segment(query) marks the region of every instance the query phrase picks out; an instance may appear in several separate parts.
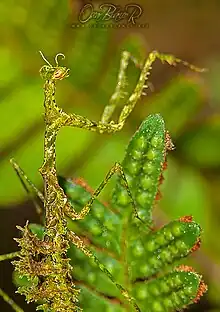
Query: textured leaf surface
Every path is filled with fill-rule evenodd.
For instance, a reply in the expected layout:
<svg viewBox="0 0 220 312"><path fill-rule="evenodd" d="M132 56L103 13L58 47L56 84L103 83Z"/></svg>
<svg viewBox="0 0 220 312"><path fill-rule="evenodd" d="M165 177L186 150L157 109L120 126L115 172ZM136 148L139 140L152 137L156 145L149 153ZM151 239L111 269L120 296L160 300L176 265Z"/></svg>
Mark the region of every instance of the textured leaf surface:
<svg viewBox="0 0 220 312"><path fill-rule="evenodd" d="M159 179L162 172L162 165L165 160L165 127L162 118L158 115L151 115L144 121L139 129L132 138L127 149L125 157L122 164L130 190L131 190L132 196L135 201L137 211L140 218L148 223L152 220L151 214L154 200L158 190ZM130 201L128 194L122 183L122 179L119 179L113 194L113 205L115 205L119 208L121 212L127 207Z"/></svg>

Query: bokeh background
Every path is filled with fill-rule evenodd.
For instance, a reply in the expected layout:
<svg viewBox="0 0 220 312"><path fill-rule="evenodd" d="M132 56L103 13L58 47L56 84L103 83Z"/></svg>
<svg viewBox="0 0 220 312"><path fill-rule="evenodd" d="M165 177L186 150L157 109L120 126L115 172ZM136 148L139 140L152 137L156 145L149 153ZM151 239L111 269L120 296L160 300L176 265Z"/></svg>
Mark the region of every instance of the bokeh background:
<svg viewBox="0 0 220 312"><path fill-rule="evenodd" d="M0 45L0 201L0 220L1 254L17 250L13 237L19 236L15 225L24 225L26 221L39 222L33 203L29 200L9 162L10 157L14 157L33 182L41 189L42 181L38 171L43 159L43 82L39 75L39 69L44 63L37 51L42 50L52 63L57 52L63 52L67 58L61 62L72 70L69 78L59 83L57 91L57 103L67 111L81 114L97 121L114 90L121 52L126 49L141 60L152 50L171 53L196 65L209 68L206 74L196 74L181 66L174 68L156 61L150 77L151 88L138 104L122 131L114 135L99 135L78 129L63 129L58 137L57 146L57 164L59 174L66 176L84 177L94 189L98 185L114 162L122 160L125 147L131 136L145 117L151 113L158 112L163 116L177 150L169 154L168 165L162 190L163 198L155 209L155 222L159 225L184 215L192 215L204 230L201 249L184 262L195 267L197 271L201 272L209 286L209 291L199 304L190 307L189 311L220 311L220 165L220 90L219 86L220 74L220 42L219 38L220 20L220 1L152 0L136 2L143 7L143 14L138 22L149 24L144 28L115 28L111 29L73 28L83 2L50 0L41 1L29 0L0 0L0 13L1 36ZM8 262L1 262L0 267L0 286L28 311L35 311L34 305L26 306L22 297L14 294L15 289L12 282L12 265ZM128 70L128 80L132 90L139 70L131 66ZM0 311L13 311L0 297ZM110 195L110 187L102 195L106 200ZM114 4L123 6L130 1L118 1Z"/></svg>

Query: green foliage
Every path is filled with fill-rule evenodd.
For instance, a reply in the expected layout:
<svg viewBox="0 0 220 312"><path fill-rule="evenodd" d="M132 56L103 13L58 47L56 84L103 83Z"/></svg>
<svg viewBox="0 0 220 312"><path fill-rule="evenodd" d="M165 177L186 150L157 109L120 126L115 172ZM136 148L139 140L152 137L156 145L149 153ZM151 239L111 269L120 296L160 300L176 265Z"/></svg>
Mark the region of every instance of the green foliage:
<svg viewBox="0 0 220 312"><path fill-rule="evenodd" d="M154 199L158 191L158 186L161 175L161 166L165 161L166 152L165 131L164 120L158 115L152 115L143 122L140 128L132 138L127 149L126 155L122 163L122 164L130 190L135 201L137 212L140 218L147 223L152 222L152 216L151 216ZM126 191L119 181L117 184L113 198L113 203L120 208L120 211L125 209L130 200Z"/></svg>
<svg viewBox="0 0 220 312"><path fill-rule="evenodd" d="M140 306L143 310L151 312L160 312L177 310L181 309L186 306L195 299L195 295L200 287L201 277L195 273L177 269L177 270L167 274L164 276L157 279L146 284L136 283L134 292L141 302Z"/></svg>

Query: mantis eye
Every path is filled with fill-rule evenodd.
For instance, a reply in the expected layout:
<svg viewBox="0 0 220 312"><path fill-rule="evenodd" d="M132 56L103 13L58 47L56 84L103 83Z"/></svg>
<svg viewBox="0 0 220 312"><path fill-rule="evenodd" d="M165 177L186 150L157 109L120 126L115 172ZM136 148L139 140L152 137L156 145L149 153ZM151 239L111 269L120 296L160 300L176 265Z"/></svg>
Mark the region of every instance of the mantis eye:
<svg viewBox="0 0 220 312"><path fill-rule="evenodd" d="M62 79L64 75L64 72L60 69L58 69L58 70L54 72L53 79Z"/></svg>

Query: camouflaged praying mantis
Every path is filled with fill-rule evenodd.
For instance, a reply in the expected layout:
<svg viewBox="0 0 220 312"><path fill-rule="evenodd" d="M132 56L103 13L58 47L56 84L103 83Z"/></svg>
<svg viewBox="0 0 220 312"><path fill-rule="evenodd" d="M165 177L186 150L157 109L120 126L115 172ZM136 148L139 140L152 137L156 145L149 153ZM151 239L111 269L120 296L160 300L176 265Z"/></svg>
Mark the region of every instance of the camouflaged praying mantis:
<svg viewBox="0 0 220 312"><path fill-rule="evenodd" d="M123 107L117 122L112 121L111 117L117 105L118 100L123 97L126 84L126 69L130 60L134 60L128 52L123 51L116 89L104 111L100 121L96 122L79 115L65 113L56 103L55 95L57 82L69 76L69 69L58 64L58 56L65 57L60 53L55 56L55 65L50 64L40 51L41 56L46 63L40 70L40 74L44 81L45 135L43 164L39 170L44 182L44 194L37 190L14 160L11 162L27 190L34 193L42 200L45 221L41 234L27 222L24 228L19 227L23 236L17 240L21 251L1 256L0 260L20 258L12 262L18 275L27 277L29 281L27 285L19 288L18 292L26 296L27 302L39 302L38 310L47 312L86 311L92 311L96 306L85 308L85 302L89 298L77 281L84 281L94 271L94 266L103 273L103 285L114 288L113 295L107 291L106 296L115 299L118 305L109 300L110 304L104 304L100 311L145 311L154 312L172 311L186 307L190 303L197 302L206 290L206 286L199 275L190 268L182 266L169 273L154 280L147 281L159 273L161 268L187 255L199 247L200 239L200 227L188 216L170 223L156 232L151 232L151 210L158 193L158 187L162 180L162 173L166 165L166 153L174 147L160 115L151 115L142 124L130 142L122 164L116 162L97 189L91 194L85 184L57 177L55 145L57 135L60 129L66 126L82 128L100 133L114 133L121 130L130 114L147 87L146 81L154 61L158 59L171 65L181 63L198 72L202 70L171 55L163 54L153 51L149 55L141 69L140 77L134 90ZM92 225L90 230L94 232L94 220L97 221L103 235L97 238L97 245L110 250L114 261L113 267L103 264L96 250L89 248L87 243L67 225L67 218L88 232L88 226ZM129 239L126 248L125 262L128 267L126 275L127 282L117 277L113 269L119 266L119 272L125 269L120 264L121 254L119 238L114 236L114 226L121 225L120 233L128 231ZM110 179L116 172L118 177L112 198L112 211L97 201L97 197ZM75 261L88 268L87 277L77 277L77 266L74 274ZM23 311L1 290L0 295L18 312ZM70 264L68 256L69 249L73 254ZM101 223L104 215L106 221Z"/></svg>

